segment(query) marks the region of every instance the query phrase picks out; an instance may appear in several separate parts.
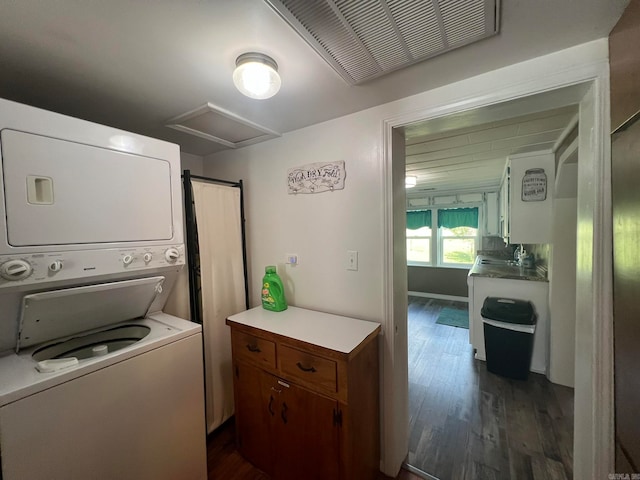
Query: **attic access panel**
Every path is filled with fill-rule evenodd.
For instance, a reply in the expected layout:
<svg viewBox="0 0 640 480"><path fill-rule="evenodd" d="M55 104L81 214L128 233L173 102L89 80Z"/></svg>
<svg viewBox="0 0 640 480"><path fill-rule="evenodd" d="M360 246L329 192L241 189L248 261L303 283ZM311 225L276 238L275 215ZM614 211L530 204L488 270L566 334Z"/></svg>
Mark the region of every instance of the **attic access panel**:
<svg viewBox="0 0 640 480"><path fill-rule="evenodd" d="M311 2L307 0L264 0L300 35L351 85L359 84L413 64L497 34L499 29L499 16L500 0L319 0Z"/></svg>
<svg viewBox="0 0 640 480"><path fill-rule="evenodd" d="M278 137L279 133L244 118L210 103L208 103L200 107L173 118L169 120L166 126L225 146L229 148L238 148Z"/></svg>

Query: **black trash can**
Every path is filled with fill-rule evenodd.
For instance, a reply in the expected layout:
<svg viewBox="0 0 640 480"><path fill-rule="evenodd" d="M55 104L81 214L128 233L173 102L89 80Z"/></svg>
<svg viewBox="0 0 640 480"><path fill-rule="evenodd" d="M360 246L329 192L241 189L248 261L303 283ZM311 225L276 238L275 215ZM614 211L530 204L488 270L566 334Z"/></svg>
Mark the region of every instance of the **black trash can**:
<svg viewBox="0 0 640 480"><path fill-rule="evenodd" d="M488 371L505 377L523 380L527 379L530 367L537 316L531 302L513 299L496 297L487 297L484 302L481 311L483 322L484 337L487 367Z"/></svg>

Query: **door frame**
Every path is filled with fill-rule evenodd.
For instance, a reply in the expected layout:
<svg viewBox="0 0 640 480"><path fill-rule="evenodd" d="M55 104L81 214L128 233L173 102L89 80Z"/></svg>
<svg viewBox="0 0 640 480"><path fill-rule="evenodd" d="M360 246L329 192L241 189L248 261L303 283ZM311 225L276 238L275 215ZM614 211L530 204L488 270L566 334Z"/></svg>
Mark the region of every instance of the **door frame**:
<svg viewBox="0 0 640 480"><path fill-rule="evenodd" d="M437 95L431 96L423 107L383 120L381 178L383 189L383 224L384 234L383 289L385 345L382 361L383 368L382 469L388 475L398 471L407 453L408 437L407 321L406 250L404 235L397 217L405 209L406 197L398 171L404 172L404 155L401 169L394 157L394 129L410 124L571 86L584 85L588 90L581 103L581 117L586 114L593 124L585 144L591 147L592 154L579 157L578 190L578 239L576 292L577 314L585 316L577 318L575 411L574 474L576 478L603 478L614 469L612 265L610 124L609 111L609 65L607 60L598 59L551 71L542 67L537 71L534 65L519 69L513 80L498 88L490 84L493 72L477 78L478 92L470 96L454 95L445 103L438 103ZM468 79L459 83L473 82L477 79ZM521 73L529 68L528 76ZM583 105L591 110L583 112Z"/></svg>

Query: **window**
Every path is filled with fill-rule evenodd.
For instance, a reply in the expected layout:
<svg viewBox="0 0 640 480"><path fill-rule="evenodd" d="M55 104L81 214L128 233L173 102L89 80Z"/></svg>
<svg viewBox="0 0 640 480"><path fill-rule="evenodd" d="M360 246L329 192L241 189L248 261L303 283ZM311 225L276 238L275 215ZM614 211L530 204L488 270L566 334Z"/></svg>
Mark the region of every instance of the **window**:
<svg viewBox="0 0 640 480"><path fill-rule="evenodd" d="M477 252L476 243L478 229L474 228L461 226L450 229L443 227L439 228L441 246L440 249L441 254L440 263L444 265L468 265L473 264Z"/></svg>
<svg viewBox="0 0 640 480"><path fill-rule="evenodd" d="M431 265L455 267L461 267L473 264L478 247L479 225L478 217L480 209L475 208L449 208L431 209L407 212L407 264L412 265ZM432 216L438 227L434 232L432 225Z"/></svg>
<svg viewBox="0 0 640 480"><path fill-rule="evenodd" d="M420 210L416 211L407 212L407 228L406 232L407 252L407 262L412 264L421 265L432 265L432 227L432 214L431 210Z"/></svg>
<svg viewBox="0 0 640 480"><path fill-rule="evenodd" d="M431 264L431 227L422 227L415 230L407 229L407 261L416 264Z"/></svg>

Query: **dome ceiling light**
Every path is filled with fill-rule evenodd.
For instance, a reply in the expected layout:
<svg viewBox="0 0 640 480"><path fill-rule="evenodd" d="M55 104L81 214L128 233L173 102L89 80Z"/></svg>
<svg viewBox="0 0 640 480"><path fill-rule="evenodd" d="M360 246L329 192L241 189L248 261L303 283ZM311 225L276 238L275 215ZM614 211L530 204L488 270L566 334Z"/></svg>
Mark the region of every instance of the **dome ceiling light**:
<svg viewBox="0 0 640 480"><path fill-rule="evenodd" d="M417 182L417 177L415 176L406 176L405 179L405 187L408 188L412 188L416 186Z"/></svg>
<svg viewBox="0 0 640 480"><path fill-rule="evenodd" d="M233 81L237 89L246 96L256 99L266 99L272 97L279 91L281 84L277 63L270 57L264 54L255 52L241 54L236 60L236 67L233 74Z"/></svg>

